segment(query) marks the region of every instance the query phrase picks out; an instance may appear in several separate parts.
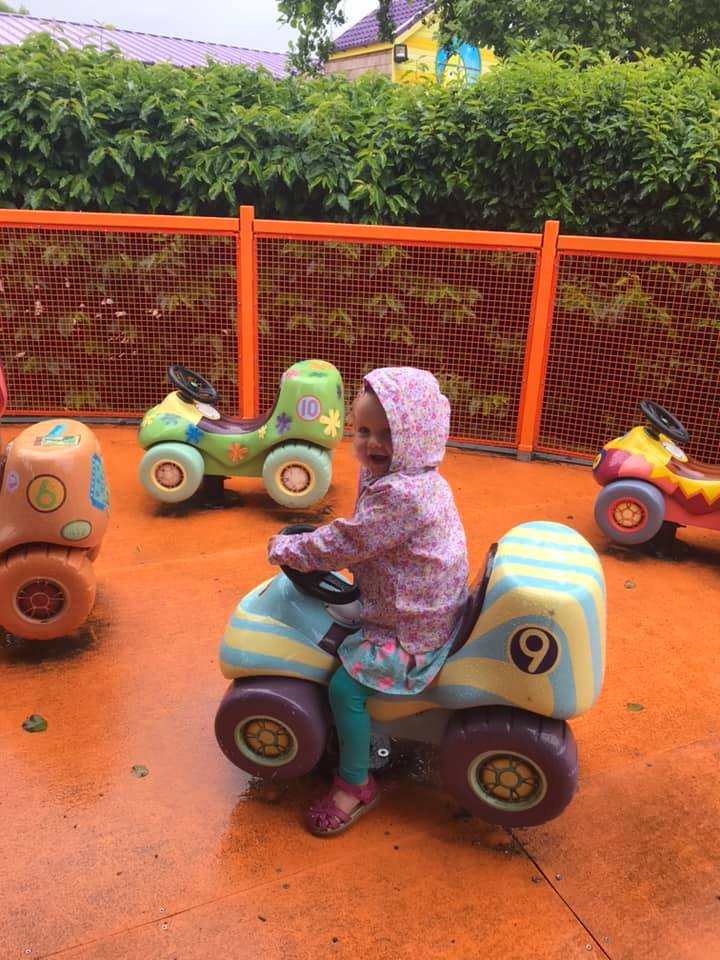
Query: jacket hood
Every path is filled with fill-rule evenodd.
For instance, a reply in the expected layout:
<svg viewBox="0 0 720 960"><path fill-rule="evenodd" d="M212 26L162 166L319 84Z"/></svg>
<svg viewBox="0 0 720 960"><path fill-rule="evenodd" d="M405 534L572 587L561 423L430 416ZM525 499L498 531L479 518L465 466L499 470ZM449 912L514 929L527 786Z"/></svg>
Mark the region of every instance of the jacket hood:
<svg viewBox="0 0 720 960"><path fill-rule="evenodd" d="M442 394L437 380L430 372L411 367L390 367L375 369L364 378L364 382L372 388L385 412L391 432L393 451L390 473L401 472L410 474L419 473L436 467L443 459L449 433L450 407L448 399Z"/></svg>

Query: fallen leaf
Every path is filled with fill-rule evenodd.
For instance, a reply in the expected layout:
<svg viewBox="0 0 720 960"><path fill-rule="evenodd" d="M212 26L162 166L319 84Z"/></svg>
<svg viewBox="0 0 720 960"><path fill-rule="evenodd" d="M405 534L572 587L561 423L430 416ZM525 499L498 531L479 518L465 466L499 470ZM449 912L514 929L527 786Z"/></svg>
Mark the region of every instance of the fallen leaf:
<svg viewBox="0 0 720 960"><path fill-rule="evenodd" d="M627 589L635 589L636 587L636 583L632 580L626 580L624 583L624 587Z"/></svg>
<svg viewBox="0 0 720 960"><path fill-rule="evenodd" d="M639 712L645 709L643 704L637 703L627 703L627 710L631 712Z"/></svg>
<svg viewBox="0 0 720 960"><path fill-rule="evenodd" d="M149 774L149 769L143 765L134 765L131 769L132 775L137 778L143 778Z"/></svg>
<svg viewBox="0 0 720 960"><path fill-rule="evenodd" d="M23 721L22 725L23 729L30 733L43 732L46 730L48 725L46 719L40 715L36 714L32 714Z"/></svg>

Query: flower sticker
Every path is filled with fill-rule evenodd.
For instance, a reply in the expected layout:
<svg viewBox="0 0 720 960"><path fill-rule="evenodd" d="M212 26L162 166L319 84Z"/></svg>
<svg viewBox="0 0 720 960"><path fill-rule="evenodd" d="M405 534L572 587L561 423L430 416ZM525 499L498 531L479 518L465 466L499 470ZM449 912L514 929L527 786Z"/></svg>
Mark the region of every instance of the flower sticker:
<svg viewBox="0 0 720 960"><path fill-rule="evenodd" d="M181 419L178 415L169 413L165 413L160 416L161 421L165 424L170 426L175 425L181 421Z"/></svg>
<svg viewBox="0 0 720 960"><path fill-rule="evenodd" d="M267 424L265 424L259 428L257 432L258 432L259 439L264 440L267 432Z"/></svg>
<svg viewBox="0 0 720 960"><path fill-rule="evenodd" d="M191 424L187 427L186 434L185 434L187 442L191 443L195 443L199 442L203 435L203 432L196 426Z"/></svg>
<svg viewBox="0 0 720 960"><path fill-rule="evenodd" d="M319 418L320 423L324 424L324 434L328 435L335 439L341 426L340 421L340 411L336 409L330 409L327 415L323 415Z"/></svg>
<svg viewBox="0 0 720 960"><path fill-rule="evenodd" d="M238 463L243 460L249 449L236 442L231 445L228 452L228 456L231 462Z"/></svg>
<svg viewBox="0 0 720 960"><path fill-rule="evenodd" d="M309 366L315 369L323 370L327 370L332 368L332 364L326 361L320 360L309 360Z"/></svg>
<svg viewBox="0 0 720 960"><path fill-rule="evenodd" d="M299 376L299 372L291 369L287 371L283 374L282 380L286 380L298 377Z"/></svg>
<svg viewBox="0 0 720 960"><path fill-rule="evenodd" d="M278 434L281 435L285 434L290 428L293 418L284 412L277 417L275 426Z"/></svg>

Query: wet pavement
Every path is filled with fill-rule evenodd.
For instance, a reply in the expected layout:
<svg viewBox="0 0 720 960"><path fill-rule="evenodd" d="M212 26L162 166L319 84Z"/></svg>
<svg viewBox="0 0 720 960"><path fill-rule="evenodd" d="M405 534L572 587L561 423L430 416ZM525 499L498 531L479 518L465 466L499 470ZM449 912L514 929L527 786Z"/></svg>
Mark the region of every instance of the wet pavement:
<svg viewBox="0 0 720 960"><path fill-rule="evenodd" d="M352 509L356 472L346 443L334 458L334 486L321 506L298 514L272 504L258 480L229 480L226 510L206 510L196 504L168 507L152 502L136 480L140 452L131 427L99 427L112 503L112 520L96 565L99 599L88 623L73 637L51 642L0 640L0 959L61 957L65 960L205 960L216 957L265 960L503 957L562 960L593 956L624 960L713 960L720 955L720 764L718 649L720 638L720 535L698 530L681 530L678 561L610 547L591 520L596 487L587 468L450 450L443 471L455 491L468 536L473 574L479 568L488 545L515 523L541 518L569 523L600 551L608 586L608 657L604 689L592 711L572 722L580 754L580 790L563 815L545 826L507 832L468 817L436 785L433 751L408 756L382 776L383 803L349 832L330 841L314 839L301 826L305 807L325 786L319 772L291 785L269 786L254 782L227 762L214 742L213 716L226 686L215 661L219 638L238 597L273 572L264 559L267 538L289 522L319 522ZM33 714L46 720L47 729L29 732L22 725ZM20 428L4 427L6 441Z"/></svg>

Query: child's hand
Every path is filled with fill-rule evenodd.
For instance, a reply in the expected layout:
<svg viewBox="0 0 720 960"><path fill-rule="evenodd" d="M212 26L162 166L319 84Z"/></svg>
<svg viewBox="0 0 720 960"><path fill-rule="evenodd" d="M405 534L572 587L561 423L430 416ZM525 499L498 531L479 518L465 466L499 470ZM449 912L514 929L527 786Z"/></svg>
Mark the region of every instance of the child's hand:
<svg viewBox="0 0 720 960"><path fill-rule="evenodd" d="M273 559L273 553L274 547L280 535L273 535L268 542L268 559L270 563L277 563L277 561Z"/></svg>

